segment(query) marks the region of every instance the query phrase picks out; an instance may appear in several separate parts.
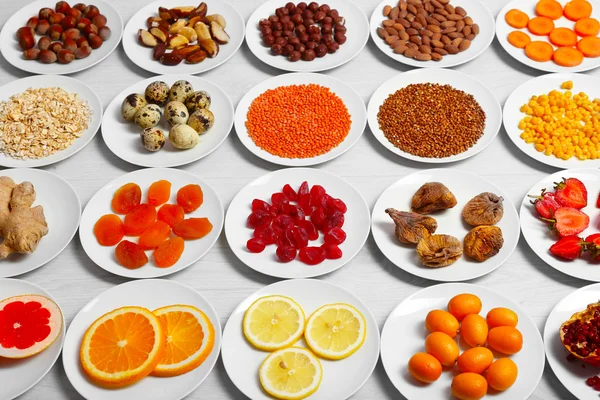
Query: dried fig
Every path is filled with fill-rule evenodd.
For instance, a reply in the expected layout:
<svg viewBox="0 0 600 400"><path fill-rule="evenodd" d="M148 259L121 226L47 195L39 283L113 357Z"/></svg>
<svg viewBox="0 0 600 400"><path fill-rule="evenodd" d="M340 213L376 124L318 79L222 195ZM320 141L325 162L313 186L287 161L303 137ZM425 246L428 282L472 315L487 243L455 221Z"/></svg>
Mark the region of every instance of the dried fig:
<svg viewBox="0 0 600 400"><path fill-rule="evenodd" d="M462 211L462 215L466 223L473 226L488 225L494 225L502 219L503 215L503 198L491 192L485 192L476 196L467 203Z"/></svg>
<svg viewBox="0 0 600 400"><path fill-rule="evenodd" d="M449 266L458 260L462 255L462 245L458 239L449 235L437 234L422 239L418 244L416 249L421 263L427 267L434 268Z"/></svg>
<svg viewBox="0 0 600 400"><path fill-rule="evenodd" d="M464 251L467 256L476 260L482 262L498 254L503 245L503 238L501 229L495 226L479 226L474 228L465 236L464 243Z"/></svg>
<svg viewBox="0 0 600 400"><path fill-rule="evenodd" d="M389 208L384 211L393 219L395 226L395 234L399 242L416 244L420 242L422 238L428 237L436 231L437 227L437 223L435 219L415 213L399 211L393 208Z"/></svg>
<svg viewBox="0 0 600 400"><path fill-rule="evenodd" d="M421 214L428 214L438 210L445 210L453 207L458 203L455 197L446 186L438 182L429 182L421 186L413 196L411 203L411 207L412 211Z"/></svg>

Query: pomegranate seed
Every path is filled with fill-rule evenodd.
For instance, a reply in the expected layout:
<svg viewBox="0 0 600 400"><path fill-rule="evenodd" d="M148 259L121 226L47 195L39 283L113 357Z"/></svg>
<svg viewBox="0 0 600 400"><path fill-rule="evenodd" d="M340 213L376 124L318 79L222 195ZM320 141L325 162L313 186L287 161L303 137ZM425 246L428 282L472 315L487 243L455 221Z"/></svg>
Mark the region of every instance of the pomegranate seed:
<svg viewBox="0 0 600 400"><path fill-rule="evenodd" d="M340 228L334 228L325 234L324 238L324 242L327 244L338 245L342 243L346 240L346 233Z"/></svg>
<svg viewBox="0 0 600 400"><path fill-rule="evenodd" d="M295 259L296 257L296 250L294 247L282 245L282 246L277 247L276 252L276 254L280 261L285 262L289 262Z"/></svg>
<svg viewBox="0 0 600 400"><path fill-rule="evenodd" d="M252 211L255 212L260 210L269 213L271 212L271 205L268 203L262 200L258 199L254 199L252 202Z"/></svg>
<svg viewBox="0 0 600 400"><path fill-rule="evenodd" d="M599 391L600 391L600 384L596 384L593 386L594 390Z"/></svg>
<svg viewBox="0 0 600 400"><path fill-rule="evenodd" d="M299 251L299 259L303 262L309 265L315 265L320 263L324 261L326 257L325 250L320 247L310 246L312 247L305 247Z"/></svg>
<svg viewBox="0 0 600 400"><path fill-rule="evenodd" d="M337 259L341 258L343 254L342 251L337 245L333 244L329 244L325 243L327 244L322 245L322 247L325 251L327 260L328 259Z"/></svg>
<svg viewBox="0 0 600 400"><path fill-rule="evenodd" d="M250 214L247 220L249 226L253 228L270 223L272 218L270 214L266 212L261 210L258 210Z"/></svg>
<svg viewBox="0 0 600 400"><path fill-rule="evenodd" d="M260 253L264 250L266 246L265 242L261 239L257 238L252 238L250 239L249 239L246 246L249 251L253 253Z"/></svg>
<svg viewBox="0 0 600 400"><path fill-rule="evenodd" d="M595 377L591 377L586 380L586 384L589 386L594 386L596 383Z"/></svg>
<svg viewBox="0 0 600 400"><path fill-rule="evenodd" d="M568 356L567 354L567 360L570 361L575 361L576 359L576 358L573 354L569 354Z"/></svg>
<svg viewBox="0 0 600 400"><path fill-rule="evenodd" d="M296 201L298 198L298 196L295 190L288 184L287 184L283 187L282 191L287 197L290 201Z"/></svg>
<svg viewBox="0 0 600 400"><path fill-rule="evenodd" d="M317 240L319 236L319 234L316 228L313 223L307 220L301 220L296 222L297 226L305 229L308 235L309 240Z"/></svg>

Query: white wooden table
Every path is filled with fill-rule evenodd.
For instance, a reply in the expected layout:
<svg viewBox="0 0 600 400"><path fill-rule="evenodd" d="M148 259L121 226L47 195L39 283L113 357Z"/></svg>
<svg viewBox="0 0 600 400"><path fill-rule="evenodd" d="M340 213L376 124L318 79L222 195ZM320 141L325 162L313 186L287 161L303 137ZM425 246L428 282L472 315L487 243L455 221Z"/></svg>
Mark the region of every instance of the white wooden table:
<svg viewBox="0 0 600 400"><path fill-rule="evenodd" d="M534 320L541 331L550 311L563 296L588 283L564 275L545 265L521 238L518 247L507 263L491 274L472 282L499 291L517 301ZM370 237L365 246L355 259L343 268L322 278L352 291L370 307L381 329L388 315L400 301L422 288L436 283L409 275L388 262ZM237 260L222 236L213 249L196 265L168 278L184 282L202 292L218 311L223 325L239 302L258 289L277 280L253 271ZM63 309L68 323L89 300L111 287L126 281L99 268L86 255L77 236L61 255L44 267L19 277L42 286L55 296ZM428 166L399 158L381 146L367 129L357 145L338 159L318 167L343 177L358 189L372 207L380 194L397 179ZM557 171L525 156L512 144L503 128L493 143L479 155L447 167L474 171L491 180L505 191L517 205L531 186L547 174ZM182 168L200 176L216 189L226 208L238 190L255 178L278 168L259 159L246 150L233 131L224 144L209 157ZM70 159L45 168L65 178L72 184L85 205L97 190L114 178L137 169L113 155L103 142L100 133L87 147ZM495 39L490 48L477 59L456 69L476 77L493 90L502 104L517 86L542 73L522 65L510 58ZM326 73L345 81L360 94L366 103L377 87L387 79L409 69L384 56L370 39L364 50L352 62ZM244 44L231 60L202 76L220 85L236 105L246 91L261 81L281 73L257 60ZM96 90L105 108L115 95L136 81L151 77L150 73L132 65L120 45L113 54L97 66L72 76L83 81ZM80 399L67 379L60 359L40 383L24 395L22 399ZM231 383L220 360L208 379L188 398L209 400L246 398ZM379 363L371 378L353 399L401 399ZM575 398L559 383L548 365L539 386L531 398L542 400ZM111 0L125 22L146 2L142 0ZM0 58L0 85L28 76ZM28 0L0 0L0 26ZM232 0L246 20L262 0ZM495 15L509 0L483 0ZM380 0L359 0L361 7L368 17ZM600 77L600 69L589 74Z"/></svg>

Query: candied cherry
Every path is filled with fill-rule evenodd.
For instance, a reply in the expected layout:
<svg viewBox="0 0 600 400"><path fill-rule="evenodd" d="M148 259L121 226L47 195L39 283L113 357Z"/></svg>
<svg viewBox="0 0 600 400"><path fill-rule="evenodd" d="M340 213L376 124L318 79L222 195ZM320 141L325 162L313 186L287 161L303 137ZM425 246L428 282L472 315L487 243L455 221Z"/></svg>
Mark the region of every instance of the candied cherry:
<svg viewBox="0 0 600 400"><path fill-rule="evenodd" d="M333 244L327 244L321 245L325 252L325 257L328 259L337 259L341 258L343 254L342 251L337 245Z"/></svg>
<svg viewBox="0 0 600 400"><path fill-rule="evenodd" d="M307 181L304 181L300 186L299 190L298 191L298 197L309 195L309 186Z"/></svg>
<svg viewBox="0 0 600 400"><path fill-rule="evenodd" d="M266 245L273 244L276 242L277 237L274 231L270 226L266 225L261 225L263 226L258 226L254 231L254 237L260 239L264 241Z"/></svg>
<svg viewBox="0 0 600 400"><path fill-rule="evenodd" d="M300 227L295 227L290 230L292 234L294 241L294 246L298 249L304 248L304 247L308 246L309 237L307 232L304 228Z"/></svg>
<svg viewBox="0 0 600 400"><path fill-rule="evenodd" d="M343 243L346 239L346 233L340 228L335 227L330 230L325 234L324 239L325 244L339 245L339 244Z"/></svg>
<svg viewBox="0 0 600 400"><path fill-rule="evenodd" d="M312 214L310 219L316 228L321 229L325 223L327 219L326 211L322 208L316 208L312 213Z"/></svg>
<svg viewBox="0 0 600 400"><path fill-rule="evenodd" d="M277 192L279 193L273 193L271 197L271 202L273 206L279 208L284 204L289 203L289 200L285 194L283 193Z"/></svg>
<svg viewBox="0 0 600 400"><path fill-rule="evenodd" d="M326 259L326 251L322 247L311 246L300 249L298 256L300 260L306 264L310 265L314 265L318 264L322 262Z"/></svg>
<svg viewBox="0 0 600 400"><path fill-rule="evenodd" d="M347 207L345 203L340 199L338 199L330 197L327 201L327 202L326 206L328 210L337 210L343 213L346 213L347 209Z"/></svg>
<svg viewBox="0 0 600 400"><path fill-rule="evenodd" d="M298 197L298 195L294 189L288 184L287 184L283 187L282 191L290 201L297 201Z"/></svg>
<svg viewBox="0 0 600 400"><path fill-rule="evenodd" d="M246 246L249 251L253 253L260 253L265 250L266 244L262 239L258 238L252 238L247 241L247 242Z"/></svg>
<svg viewBox="0 0 600 400"><path fill-rule="evenodd" d="M296 222L297 226L303 228L307 232L309 241L310 240L317 240L319 236L318 230L312 222L307 220L301 220Z"/></svg>
<svg viewBox="0 0 600 400"><path fill-rule="evenodd" d="M272 217L271 214L265 211L261 210L257 210L257 211L251 213L248 218L247 220L248 224L250 227L255 228L259 226L265 225L271 222Z"/></svg>
<svg viewBox="0 0 600 400"><path fill-rule="evenodd" d="M289 262L295 259L296 257L297 252L295 248L291 246L281 245L279 246L278 246L276 250L276 254L280 261L285 262Z"/></svg>
<svg viewBox="0 0 600 400"><path fill-rule="evenodd" d="M345 222L345 218L343 213L339 211L334 211L330 216L326 218L326 220L323 225L323 229L326 233L327 232L334 228L341 228Z"/></svg>
<svg viewBox="0 0 600 400"><path fill-rule="evenodd" d="M293 226L290 226L282 232L277 238L276 243L279 246L285 245L286 246L296 247L295 244L295 240L293 232Z"/></svg>
<svg viewBox="0 0 600 400"><path fill-rule="evenodd" d="M281 209L283 214L291 216L295 221L302 220L305 218L305 213L303 209L299 207L292 204L286 203L287 204L283 204Z"/></svg>
<svg viewBox="0 0 600 400"><path fill-rule="evenodd" d="M326 193L325 189L320 185L313 185L311 189L310 190L310 205L313 206L321 206L321 201L323 197Z"/></svg>
<svg viewBox="0 0 600 400"><path fill-rule="evenodd" d="M273 219L272 223L272 227L274 231L277 236L281 235L282 233L290 227L293 226L293 220L291 216L283 214L280 214Z"/></svg>
<svg viewBox="0 0 600 400"><path fill-rule="evenodd" d="M260 210L269 213L271 213L271 205L268 203L262 200L258 199L254 199L252 202L252 211L255 212Z"/></svg>

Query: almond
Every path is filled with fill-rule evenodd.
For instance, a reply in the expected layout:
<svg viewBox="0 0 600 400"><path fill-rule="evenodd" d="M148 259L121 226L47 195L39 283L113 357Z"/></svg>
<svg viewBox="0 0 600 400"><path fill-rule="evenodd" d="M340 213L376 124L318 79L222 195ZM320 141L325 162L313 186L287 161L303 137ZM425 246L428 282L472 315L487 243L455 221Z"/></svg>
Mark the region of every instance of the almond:
<svg viewBox="0 0 600 400"><path fill-rule="evenodd" d="M465 51L466 50L470 47L471 41L467 39L463 39L465 40L462 40L459 46L459 50L461 51Z"/></svg>
<svg viewBox="0 0 600 400"><path fill-rule="evenodd" d="M385 7L384 5L383 11L383 15L387 17L390 14L392 7L388 5L386 5Z"/></svg>
<svg viewBox="0 0 600 400"><path fill-rule="evenodd" d="M377 33L380 38L384 39L388 37L389 35L385 29L383 28L377 28Z"/></svg>

